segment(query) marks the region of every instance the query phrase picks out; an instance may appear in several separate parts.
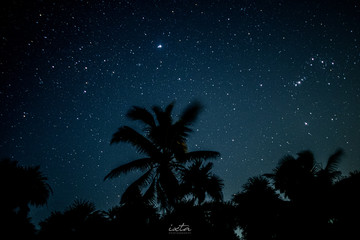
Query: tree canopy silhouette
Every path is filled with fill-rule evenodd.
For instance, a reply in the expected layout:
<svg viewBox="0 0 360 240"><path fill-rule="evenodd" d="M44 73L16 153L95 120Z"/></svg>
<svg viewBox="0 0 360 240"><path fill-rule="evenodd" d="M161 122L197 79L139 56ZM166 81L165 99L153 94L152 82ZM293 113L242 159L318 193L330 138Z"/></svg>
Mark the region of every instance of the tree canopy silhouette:
<svg viewBox="0 0 360 240"><path fill-rule="evenodd" d="M51 213L49 217L40 223L41 229L39 233L39 239L51 239L55 237L58 239L79 239L98 238L106 236L107 232L107 220L104 215L102 211L96 210L95 206L92 202L81 200L75 200L63 213L56 211Z"/></svg>
<svg viewBox="0 0 360 240"><path fill-rule="evenodd" d="M248 182L243 185L243 190L240 192L234 195L232 200L235 205L236 219L237 224L241 227L244 239L272 239L276 235L279 222L279 212L281 207L284 203L271 185L268 179L262 176L248 178Z"/></svg>
<svg viewBox="0 0 360 240"><path fill-rule="evenodd" d="M206 196L207 196L215 201L222 201L223 199L222 189L224 185L222 179L210 172L213 166L213 163L209 162L204 165L203 166L202 162L197 160L193 164L182 171L181 176L182 181L180 187L180 192L185 195L192 196L196 200L198 204L204 203Z"/></svg>
<svg viewBox="0 0 360 240"><path fill-rule="evenodd" d="M30 209L29 205L38 206L45 205L49 197L52 192L51 188L47 182L47 178L42 173L39 166L31 167L27 167L19 166L17 161L8 159L4 159L0 161L0 188L1 192L0 203L0 225L3 229L0 233L0 235L6 236L10 236L14 239L24 236L31 238L34 234L35 230L33 225L30 222L28 215Z"/></svg>
<svg viewBox="0 0 360 240"><path fill-rule="evenodd" d="M157 106L152 107L153 114L144 108L135 106L129 110L126 116L132 120L142 122L145 126L143 135L132 128L125 126L120 127L114 134L110 143L126 142L131 144L137 149L139 153L146 155L146 157L135 160L115 168L106 175L104 179L114 178L132 171L139 170L145 172L142 176L135 181L127 188L122 196L121 202L123 203L129 199L134 199L137 194L141 192L143 200L156 204L163 209L170 209L179 199L179 191L181 172L185 170L186 166L189 162L200 161L219 157L219 153L215 151L188 151L187 140L189 134L193 132L192 127L203 107L199 102L193 102L183 111L178 120L174 122L172 116L172 111L174 107L174 102L167 106L164 110Z"/></svg>
<svg viewBox="0 0 360 240"><path fill-rule="evenodd" d="M334 199L334 183L336 179L341 173L337 168L343 154L343 150L339 149L328 158L326 166L323 169L315 160L313 153L309 151L304 151L299 153L297 158L290 156L286 156L280 160L278 165L271 174L265 174L269 179L273 180L274 188L284 195L289 201L284 202L285 208L279 209L280 223L283 228L280 239L294 238L299 239L307 238L318 239L323 238L329 231L334 214L334 210L338 208ZM330 236L326 236L328 239Z"/></svg>
<svg viewBox="0 0 360 240"><path fill-rule="evenodd" d="M336 177L338 177L341 173L337 168L344 150L340 149L329 157L325 168L320 168L318 163L315 161L313 153L310 151L305 151L298 153L298 157L294 158L293 156L287 155L280 160L278 166L273 171L273 173L263 175L273 180L275 188L277 189L287 197L294 201L301 201L306 200L303 198L313 198L312 194L315 194L319 191L329 188L333 183Z"/></svg>

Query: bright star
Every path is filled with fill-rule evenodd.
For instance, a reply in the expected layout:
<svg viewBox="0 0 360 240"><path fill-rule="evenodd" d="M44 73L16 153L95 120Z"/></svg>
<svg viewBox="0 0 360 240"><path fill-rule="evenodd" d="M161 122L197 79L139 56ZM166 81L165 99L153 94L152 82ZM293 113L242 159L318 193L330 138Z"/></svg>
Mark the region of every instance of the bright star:
<svg viewBox="0 0 360 240"><path fill-rule="evenodd" d="M163 47L162 44L160 44L156 46L158 47L156 48L161 49Z"/></svg>

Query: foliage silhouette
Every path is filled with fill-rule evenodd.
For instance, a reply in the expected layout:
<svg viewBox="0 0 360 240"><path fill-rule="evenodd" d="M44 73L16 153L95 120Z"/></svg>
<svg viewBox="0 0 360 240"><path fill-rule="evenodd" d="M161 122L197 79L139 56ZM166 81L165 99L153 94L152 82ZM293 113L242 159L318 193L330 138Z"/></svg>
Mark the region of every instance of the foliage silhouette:
<svg viewBox="0 0 360 240"><path fill-rule="evenodd" d="M206 196L207 196L215 201L223 201L222 189L224 185L222 180L217 176L211 173L211 170L214 164L210 162L203 165L201 161L197 160L189 167L182 171L181 176L182 182L180 186L180 194L184 194L186 196L190 195L196 200L198 204L202 204L205 200Z"/></svg>
<svg viewBox="0 0 360 240"><path fill-rule="evenodd" d="M247 183L243 185L243 191L234 195L233 202L236 207L236 220L242 231L244 239L273 239L276 235L279 222L278 216L280 209L284 203L279 196L271 186L270 182L263 176L249 178Z"/></svg>
<svg viewBox="0 0 360 240"><path fill-rule="evenodd" d="M359 217L360 213L360 171L350 173L349 177L344 178L334 184L332 194L332 200L334 208L331 209L332 215L330 220L331 226L329 230L330 239L360 239L360 230L359 232L360 221Z"/></svg>
<svg viewBox="0 0 360 240"><path fill-rule="evenodd" d="M27 167L19 166L17 161L6 159L0 160L0 187L1 191L0 204L0 224L1 228L0 236L10 237L13 239L17 239L25 236L29 239L35 238L35 229L28 216L30 205L37 206L45 205L52 191L47 181L47 179L42 173L39 166L31 167Z"/></svg>
<svg viewBox="0 0 360 240"><path fill-rule="evenodd" d="M305 193L312 188L315 178L316 168L316 164L313 155L310 151L299 152L297 160L292 156L286 156L281 159L278 166L273 171L275 172L272 174L264 174L268 177L274 181L274 185L276 189L277 189L292 201L296 201L308 195Z"/></svg>
<svg viewBox="0 0 360 240"><path fill-rule="evenodd" d="M273 180L275 189L281 192L290 200L284 204L285 208L280 210L280 224L283 230L279 236L280 240L288 238L299 239L307 238L316 239L324 238L325 234L329 233L328 229L331 228L330 223L333 215L332 211L337 208L333 199L334 181L341 173L337 171L337 167L344 152L340 149L328 158L326 168L320 168L319 165L315 160L312 152L308 151L300 152L296 159L291 156L285 156L279 163L278 167L274 169L274 173L264 175ZM331 236L326 236L328 238Z"/></svg>
<svg viewBox="0 0 360 240"><path fill-rule="evenodd" d="M39 239L51 239L55 236L59 239L83 239L93 237L100 237L107 233L106 229L107 223L106 225L107 220L104 215L101 211L97 211L94 204L90 202L86 201L77 200L65 210L64 213L58 212L54 212L46 219L40 223L41 229L39 233Z"/></svg>
<svg viewBox="0 0 360 240"><path fill-rule="evenodd" d="M173 122L172 113L174 103L169 104L164 110L157 106L152 107L155 117L147 110L143 108L135 106L127 113L127 117L132 120L142 122L145 126L143 135L131 128L127 126L120 127L116 133L112 137L111 143L127 142L131 144L141 153L147 156L122 165L112 170L104 179L114 178L132 171L138 170L146 172L142 176L131 184L126 190L122 196L121 202L124 203L130 199L134 199L140 192L144 200L157 205L164 210L170 210L179 199L179 192L180 172L185 169L186 164L190 162L209 159L218 157L220 153L213 151L200 151L188 152L187 138L192 131L191 127L197 118L202 109L201 103L195 102L187 107L176 122Z"/></svg>

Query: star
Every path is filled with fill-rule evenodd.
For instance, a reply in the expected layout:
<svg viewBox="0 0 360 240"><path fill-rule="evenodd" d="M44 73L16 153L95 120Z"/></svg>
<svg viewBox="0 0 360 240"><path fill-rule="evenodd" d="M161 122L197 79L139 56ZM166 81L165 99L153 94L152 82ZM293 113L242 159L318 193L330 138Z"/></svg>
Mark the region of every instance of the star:
<svg viewBox="0 0 360 240"><path fill-rule="evenodd" d="M158 45L157 46L158 50L159 49L163 48L163 46L164 45L160 44Z"/></svg>

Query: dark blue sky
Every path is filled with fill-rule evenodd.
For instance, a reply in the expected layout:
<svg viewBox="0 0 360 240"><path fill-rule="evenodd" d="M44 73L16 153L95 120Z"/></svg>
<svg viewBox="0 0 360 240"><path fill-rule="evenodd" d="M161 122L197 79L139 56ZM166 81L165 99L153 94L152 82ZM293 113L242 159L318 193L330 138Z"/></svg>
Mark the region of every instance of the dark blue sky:
<svg viewBox="0 0 360 240"><path fill-rule="evenodd" d="M31 210L35 221L46 218L52 210L62 210L76 198L93 201L99 209L107 209L118 204L122 192L137 175L131 174L103 183L104 176L113 168L138 157L134 149L126 144L109 146L112 134L122 125L129 125L141 131L141 126L129 121L123 116L132 105L147 107L154 105L165 106L176 99L175 115L193 100L200 100L205 106L189 142L189 149L218 150L223 157L214 161L214 172L225 180L224 196L228 201L250 177L271 171L282 156L309 149L313 151L317 160L322 164L340 146L347 153L340 167L345 174L360 167L360 19L360 4L356 1L275 1L139 1L11 1L1 10L0 103L0 157L14 158L24 165L40 165L54 191L46 207Z"/></svg>

